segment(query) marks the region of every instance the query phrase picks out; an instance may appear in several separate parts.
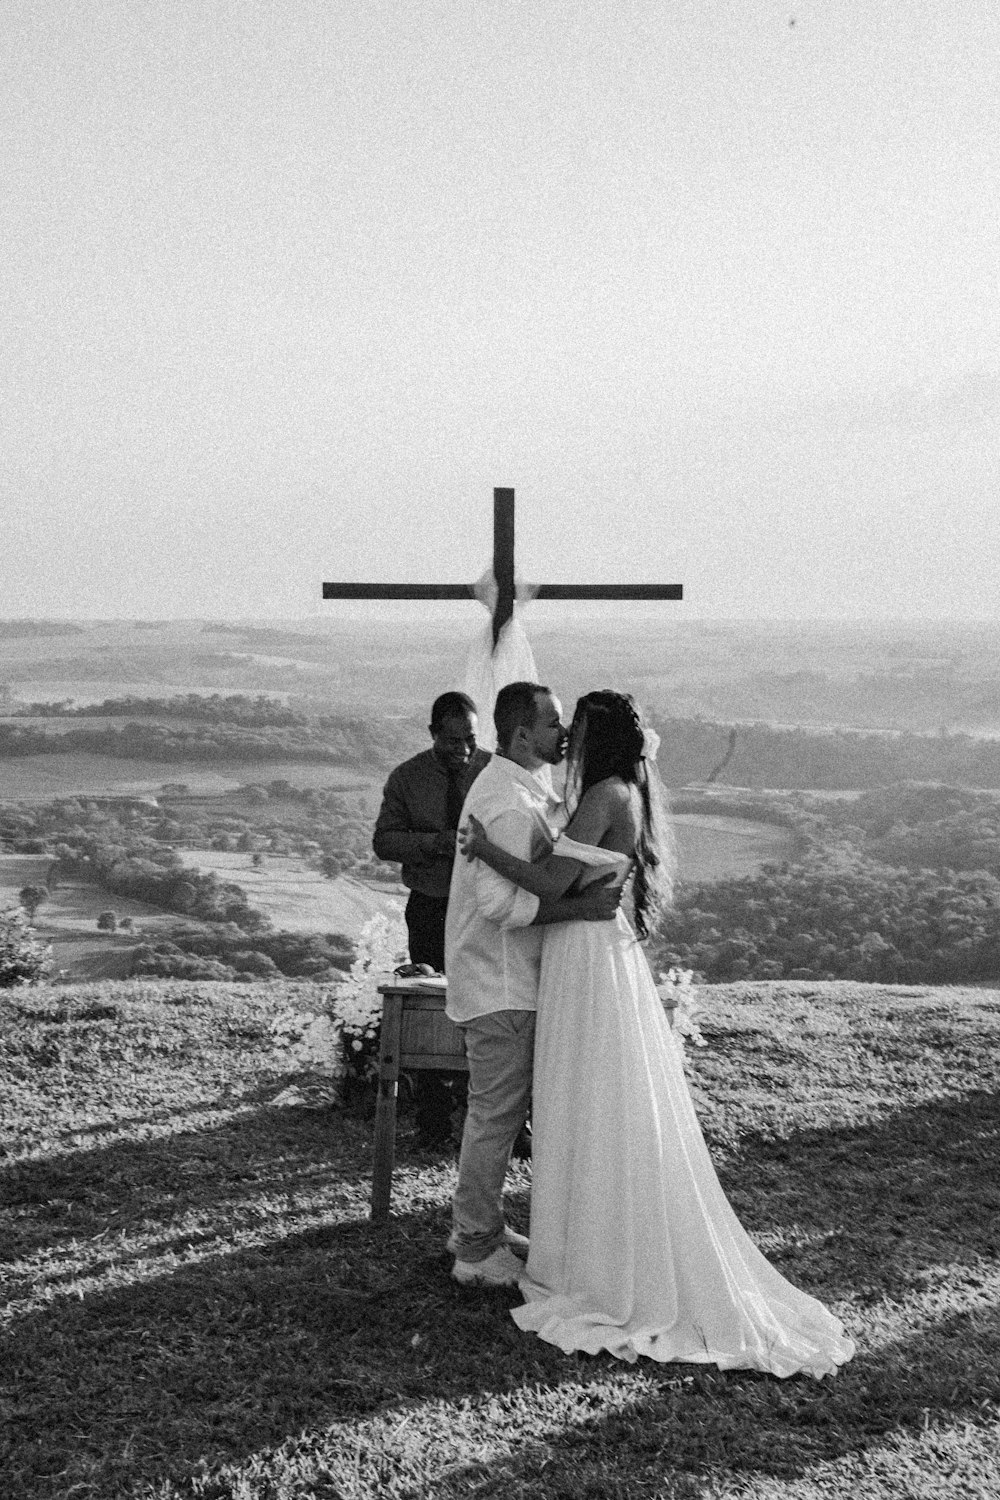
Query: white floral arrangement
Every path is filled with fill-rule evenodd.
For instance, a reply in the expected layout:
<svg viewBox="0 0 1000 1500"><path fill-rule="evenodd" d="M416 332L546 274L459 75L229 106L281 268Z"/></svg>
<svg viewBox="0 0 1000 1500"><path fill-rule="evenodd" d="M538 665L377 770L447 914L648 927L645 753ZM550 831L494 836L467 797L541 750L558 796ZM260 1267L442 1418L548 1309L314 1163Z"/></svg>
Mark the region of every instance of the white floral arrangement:
<svg viewBox="0 0 1000 1500"><path fill-rule="evenodd" d="M679 1041L683 1050L687 1041L698 1047L706 1047L707 1043L698 1024L698 1017L703 1011L698 1002L698 992L693 983L693 971L672 967L666 972L658 975L658 988L665 1005L672 1008L672 1031Z"/></svg>
<svg viewBox="0 0 1000 1500"><path fill-rule="evenodd" d="M333 1011L342 1024L346 1046L352 1053L360 1053L377 1038L381 1022L382 1000L377 987L388 979L397 966L407 961L407 934L401 908L395 907L390 914L379 913L372 917L361 930L349 976L333 1000Z"/></svg>
<svg viewBox="0 0 1000 1500"><path fill-rule="evenodd" d="M287 1071L318 1073L334 1079L342 1078L346 1070L344 1055L342 1023L332 1014L321 1012L284 1012L272 1021L270 1029L275 1045L275 1060Z"/></svg>
<svg viewBox="0 0 1000 1500"><path fill-rule="evenodd" d="M283 1091L273 1103L328 1105L338 1098L345 1078L352 1072L374 1068L373 1051L380 1027L382 999L376 988L406 956L407 936L400 908L387 915L379 912L361 930L349 976L335 989L320 992L313 1008L284 1011L275 1017L269 1026L275 1049L274 1059L282 1071L310 1075L311 1083L304 1089L294 1086Z"/></svg>

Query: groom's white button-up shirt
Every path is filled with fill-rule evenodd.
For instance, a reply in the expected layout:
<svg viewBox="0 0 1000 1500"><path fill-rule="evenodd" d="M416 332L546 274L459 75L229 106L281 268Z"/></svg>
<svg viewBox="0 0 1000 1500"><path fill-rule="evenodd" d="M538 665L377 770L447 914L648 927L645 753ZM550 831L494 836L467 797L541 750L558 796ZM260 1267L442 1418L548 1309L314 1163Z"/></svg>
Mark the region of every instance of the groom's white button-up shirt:
<svg viewBox="0 0 1000 1500"><path fill-rule="evenodd" d="M536 1010L543 928L531 926L538 909L538 898L506 880L480 860L468 861L459 852L452 871L445 934L447 986L446 1014L459 1025L499 1010ZM462 822L472 813L482 822L491 840L521 859L533 860L551 850L560 802L552 792L548 766L535 774L496 754L472 785L463 807Z"/></svg>

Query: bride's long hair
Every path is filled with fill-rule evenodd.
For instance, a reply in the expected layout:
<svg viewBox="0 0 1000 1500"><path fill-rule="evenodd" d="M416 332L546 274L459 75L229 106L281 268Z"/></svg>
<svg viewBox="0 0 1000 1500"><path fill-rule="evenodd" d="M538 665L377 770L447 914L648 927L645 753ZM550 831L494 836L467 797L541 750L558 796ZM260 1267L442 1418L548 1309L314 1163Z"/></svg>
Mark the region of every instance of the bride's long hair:
<svg viewBox="0 0 1000 1500"><path fill-rule="evenodd" d="M671 899L676 863L673 838L668 819L665 792L650 751L649 739L640 711L631 695L606 689L586 694L577 701L570 732L570 750L567 771L567 801L574 809L588 788L613 775L638 789L641 813L639 835L636 843L633 891L635 929L639 938L648 938Z"/></svg>

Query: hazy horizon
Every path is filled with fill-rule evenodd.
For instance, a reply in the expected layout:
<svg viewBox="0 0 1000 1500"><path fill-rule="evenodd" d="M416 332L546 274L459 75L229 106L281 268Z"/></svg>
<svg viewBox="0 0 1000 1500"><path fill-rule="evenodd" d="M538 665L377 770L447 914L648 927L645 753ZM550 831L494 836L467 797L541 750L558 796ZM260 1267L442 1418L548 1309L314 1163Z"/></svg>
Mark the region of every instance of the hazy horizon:
<svg viewBox="0 0 1000 1500"><path fill-rule="evenodd" d="M667 632L744 630L750 633L789 633L827 630L836 633L884 633L919 634L924 632L993 633L1000 631L1000 617L871 615L863 616L744 616L706 615L667 620L650 613L640 616L581 612L545 618L529 616L525 623L528 636L578 629L619 635L633 626ZM416 626L431 636L451 634L471 640L485 623L485 614L386 614L364 601L351 601L351 611L336 615L195 614L180 616L153 616L130 612L117 615L44 614L0 615L0 627L27 625L77 626L83 629L128 626L174 628L217 625L235 631L306 631L314 634L355 630L360 633L383 627L388 631Z"/></svg>
<svg viewBox="0 0 1000 1500"><path fill-rule="evenodd" d="M145 615L131 611L116 615L87 615L62 613L0 615L0 626L11 625L148 626L217 625L273 632L292 627L307 627L311 630L355 626L359 629L414 625L447 633L455 625L474 628L485 622L485 614L422 614L417 612L390 615L374 603L350 601L350 610L337 615L321 613L296 615L236 614ZM721 614L694 616L671 620L654 615L652 606L642 605L647 613L629 617L619 610L603 615L596 610L543 618L531 615L525 622L526 632L571 629L585 624L620 632L633 623L679 630L695 627L792 630L814 627L848 631L869 628L877 631L895 629L903 631L1000 629L1000 617L875 615L728 616Z"/></svg>

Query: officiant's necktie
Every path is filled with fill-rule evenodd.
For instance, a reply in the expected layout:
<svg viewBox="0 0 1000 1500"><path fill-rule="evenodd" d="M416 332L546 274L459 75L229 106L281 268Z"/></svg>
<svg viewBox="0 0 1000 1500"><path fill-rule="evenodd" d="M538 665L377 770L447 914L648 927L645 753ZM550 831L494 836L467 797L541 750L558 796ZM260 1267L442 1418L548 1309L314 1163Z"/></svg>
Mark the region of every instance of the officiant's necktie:
<svg viewBox="0 0 1000 1500"><path fill-rule="evenodd" d="M446 809L446 827L450 830L458 828L465 795L464 776L464 771L448 770Z"/></svg>

